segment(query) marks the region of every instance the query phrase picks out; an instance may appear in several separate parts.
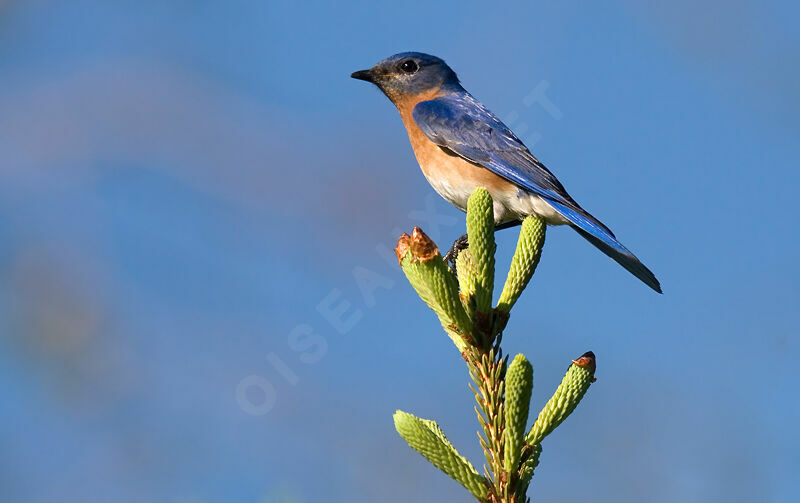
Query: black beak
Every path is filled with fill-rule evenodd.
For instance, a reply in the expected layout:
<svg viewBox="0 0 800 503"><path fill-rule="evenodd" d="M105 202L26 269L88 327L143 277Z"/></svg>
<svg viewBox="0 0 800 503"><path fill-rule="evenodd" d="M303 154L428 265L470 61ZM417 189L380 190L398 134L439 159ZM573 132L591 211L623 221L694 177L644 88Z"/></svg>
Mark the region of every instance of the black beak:
<svg viewBox="0 0 800 503"><path fill-rule="evenodd" d="M375 81L373 72L370 70L362 70L352 73L351 76L352 78L369 82L374 83Z"/></svg>

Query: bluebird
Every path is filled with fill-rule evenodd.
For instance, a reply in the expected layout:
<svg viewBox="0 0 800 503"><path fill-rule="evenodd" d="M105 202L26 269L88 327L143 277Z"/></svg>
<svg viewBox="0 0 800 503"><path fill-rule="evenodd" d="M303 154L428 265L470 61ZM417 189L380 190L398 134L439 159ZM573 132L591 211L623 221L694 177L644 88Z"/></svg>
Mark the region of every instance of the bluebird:
<svg viewBox="0 0 800 503"><path fill-rule="evenodd" d="M412 147L423 174L437 193L460 210L466 211L467 201L474 189L484 186L492 196L496 230L519 225L526 216L536 215L549 225L568 225L601 251L657 292L662 293L659 281L647 267L615 237L611 230L581 207L566 191L558 180L502 121L462 87L455 72L441 58L417 52L407 52L391 56L369 69L353 72L350 77L374 83L396 107L407 130ZM447 258L453 259L458 250L468 246L463 235L454 245Z"/></svg>

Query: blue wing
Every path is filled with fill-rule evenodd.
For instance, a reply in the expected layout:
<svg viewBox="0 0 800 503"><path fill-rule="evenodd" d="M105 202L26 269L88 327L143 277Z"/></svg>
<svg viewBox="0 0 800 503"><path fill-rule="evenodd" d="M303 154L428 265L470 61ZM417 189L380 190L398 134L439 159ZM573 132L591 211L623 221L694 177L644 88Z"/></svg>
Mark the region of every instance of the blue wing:
<svg viewBox="0 0 800 503"><path fill-rule="evenodd" d="M509 181L541 197L560 214L572 223L573 228L594 245L656 291L661 292L658 280L633 254L618 241L610 229L583 209L572 199L558 180L496 116L467 92L445 96L418 103L413 110L413 119L427 137L439 146L489 170Z"/></svg>

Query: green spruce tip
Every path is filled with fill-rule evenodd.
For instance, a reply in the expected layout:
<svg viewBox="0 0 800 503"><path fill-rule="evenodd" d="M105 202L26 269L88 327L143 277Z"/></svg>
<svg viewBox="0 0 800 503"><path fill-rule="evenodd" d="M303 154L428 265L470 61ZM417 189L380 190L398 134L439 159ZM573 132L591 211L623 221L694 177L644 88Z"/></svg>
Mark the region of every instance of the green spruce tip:
<svg viewBox="0 0 800 503"><path fill-rule="evenodd" d="M477 280L477 270L469 248L463 250L457 255L456 262L456 266L457 276L462 304L468 316L474 315L476 306L475 301L475 296Z"/></svg>
<svg viewBox="0 0 800 503"><path fill-rule="evenodd" d="M545 241L546 223L538 217L532 216L524 218L521 228L515 253L512 260L508 275L497 305L497 310L508 313L518 299L532 277L539 262Z"/></svg>
<svg viewBox="0 0 800 503"><path fill-rule="evenodd" d="M527 423L531 395L533 384L533 369L523 354L517 354L506 372L505 391L505 418L504 441L504 470L509 473L516 471L520 462L524 442L525 430Z"/></svg>
<svg viewBox="0 0 800 503"><path fill-rule="evenodd" d="M421 298L438 316L442 326L461 352L465 351L470 337L471 323L459 296L457 280L445 263L436 246L421 229L415 226L411 236L404 234L399 238L395 251L400 265L409 282Z"/></svg>
<svg viewBox="0 0 800 503"><path fill-rule="evenodd" d="M465 487L473 496L482 501L486 498L489 483L484 477L480 475L468 460L459 454L453 445L449 442L440 428L434 421L418 418L411 414L398 410L394 415L395 428L402 438L407 442L410 447L418 452L435 466Z"/></svg>
<svg viewBox="0 0 800 503"><path fill-rule="evenodd" d="M467 214L466 221L468 240L472 258L475 264L477 273L476 278L476 288L475 299L477 312L488 314L491 310L495 269L495 254L496 246L494 236L495 227L494 222L493 202L489 193L485 188L479 187L473 191L467 202Z"/></svg>
<svg viewBox="0 0 800 503"><path fill-rule="evenodd" d="M573 361L555 392L542 410L525 439L527 444L536 446L572 413L585 394L594 379L594 375L596 367L596 361L593 353L590 351L585 353L579 358Z"/></svg>

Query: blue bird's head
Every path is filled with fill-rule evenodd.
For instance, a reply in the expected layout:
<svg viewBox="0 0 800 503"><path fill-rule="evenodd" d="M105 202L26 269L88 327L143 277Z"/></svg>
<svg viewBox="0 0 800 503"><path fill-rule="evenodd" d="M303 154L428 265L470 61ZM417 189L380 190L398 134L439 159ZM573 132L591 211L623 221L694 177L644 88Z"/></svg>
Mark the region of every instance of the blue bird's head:
<svg viewBox="0 0 800 503"><path fill-rule="evenodd" d="M351 74L352 78L368 81L379 87L388 98L396 103L400 99L438 90L446 91L450 88L460 88L458 79L454 71L440 58L427 54L415 52L406 52L390 56L369 69L355 72Z"/></svg>

